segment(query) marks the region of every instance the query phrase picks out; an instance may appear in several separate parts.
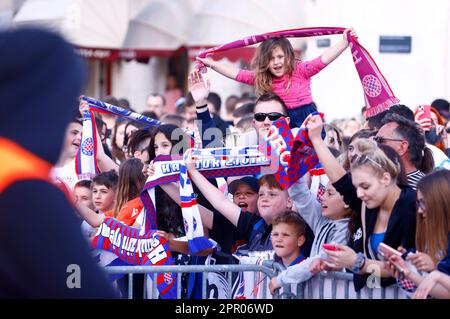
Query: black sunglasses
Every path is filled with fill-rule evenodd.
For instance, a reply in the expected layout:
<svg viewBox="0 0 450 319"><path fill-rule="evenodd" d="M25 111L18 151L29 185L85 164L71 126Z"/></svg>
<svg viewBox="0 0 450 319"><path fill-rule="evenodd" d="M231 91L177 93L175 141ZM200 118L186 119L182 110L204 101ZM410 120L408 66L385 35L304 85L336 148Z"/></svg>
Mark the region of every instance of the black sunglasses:
<svg viewBox="0 0 450 319"><path fill-rule="evenodd" d="M379 136L375 136L374 135L373 140L379 144L385 144L387 140L388 141L403 141L403 139L399 139L387 138Z"/></svg>
<svg viewBox="0 0 450 319"><path fill-rule="evenodd" d="M282 117L284 117L286 116L282 114L277 112L272 112L270 113L255 113L254 115L254 119L259 122L262 122L268 117L270 121L274 121L277 120Z"/></svg>

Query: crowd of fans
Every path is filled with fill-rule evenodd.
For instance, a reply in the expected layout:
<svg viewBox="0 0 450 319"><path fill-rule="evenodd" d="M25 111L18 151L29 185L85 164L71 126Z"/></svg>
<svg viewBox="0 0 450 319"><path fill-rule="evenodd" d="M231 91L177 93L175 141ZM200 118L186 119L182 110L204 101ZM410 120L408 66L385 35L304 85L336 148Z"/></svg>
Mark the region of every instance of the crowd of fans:
<svg viewBox="0 0 450 319"><path fill-rule="evenodd" d="M197 70L189 75L189 92L185 97L171 96L170 106L164 93L149 94L144 115L162 121L163 125L151 127L106 114L98 114L96 120L99 139L97 154L98 166L101 172L90 181L79 179L74 168L75 157L80 146L82 127L81 114L67 125L61 155L51 171L54 180L64 184L71 191L84 236L89 240L106 217L112 217L129 226L142 228L144 210L140 195L147 178L154 173L154 158L163 155L181 155L191 147L183 130L194 132L195 147L232 147L261 144L272 123L282 118L289 122L294 136L307 117L305 129L323 168L325 180L319 189L313 189L314 176L308 173L287 189L283 189L274 174L228 178L228 191L223 191L216 179L207 179L197 170L191 155L186 161L187 169L194 184L205 234L218 243L221 253L248 256L255 252L264 252L288 268L270 281L271 292L286 284L303 282L322 271L345 271L353 273L355 290L361 290L375 267L379 270L381 286L399 285L417 298L450 298L450 251L449 245L450 223L450 138L449 103L443 99L434 100L430 106L410 107L398 104L366 120L362 109L360 118L329 120L310 113L321 109L313 103L309 88L309 79L337 57L349 45L345 38L311 63L300 62L290 55L290 46L279 38L260 46L257 55L257 71L265 67L263 72L230 70L209 58L200 60L208 67L231 78L256 86L254 95L230 95L223 104L219 95L211 91ZM174 239L186 235L180 206L179 183L156 186L155 194L159 235L167 238L178 264L205 262L198 256L189 256L187 250ZM107 96L104 101L133 111L128 101ZM400 253L387 254L379 249L381 242ZM126 285L116 282L116 286L124 297ZM308 81L308 87L296 87L298 79ZM191 290L185 288L184 297L191 298ZM80 112L88 108L84 102L80 102ZM301 90L302 99L297 99L295 90ZM288 93L281 90L288 81ZM222 103L226 109L222 119ZM259 77L264 71L270 76Z"/></svg>

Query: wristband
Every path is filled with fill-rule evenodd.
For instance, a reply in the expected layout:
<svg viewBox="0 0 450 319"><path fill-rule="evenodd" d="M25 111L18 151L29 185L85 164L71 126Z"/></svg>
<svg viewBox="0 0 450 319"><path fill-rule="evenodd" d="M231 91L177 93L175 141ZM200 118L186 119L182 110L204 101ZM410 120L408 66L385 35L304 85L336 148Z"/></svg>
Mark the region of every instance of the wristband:
<svg viewBox="0 0 450 319"><path fill-rule="evenodd" d="M358 274L360 273L364 266L366 261L366 257L362 253L358 253L357 252L355 261L352 266L351 269L352 272Z"/></svg>

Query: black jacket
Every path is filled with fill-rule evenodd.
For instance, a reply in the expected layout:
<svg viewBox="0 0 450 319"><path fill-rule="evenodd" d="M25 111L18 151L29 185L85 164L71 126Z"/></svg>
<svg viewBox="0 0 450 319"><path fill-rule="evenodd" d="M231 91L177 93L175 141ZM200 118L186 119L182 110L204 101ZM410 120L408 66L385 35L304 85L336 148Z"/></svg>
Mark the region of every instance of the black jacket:
<svg viewBox="0 0 450 319"><path fill-rule="evenodd" d="M31 179L15 181L0 194L0 298L112 298L116 296L104 273L92 260L91 251L81 232L74 210L62 192L52 184L44 181ZM81 90L84 71L80 60L75 56L73 47L65 42L60 36L43 31L28 29L0 32L0 106L2 110L0 120L0 136L9 139L28 151L52 164L58 159L66 127L71 119L78 113L77 97ZM73 288L72 284L77 284L75 274L80 273L80 288Z"/></svg>
<svg viewBox="0 0 450 319"><path fill-rule="evenodd" d="M400 197L396 202L391 213L383 241L386 244L396 249L399 245L407 249L413 248L415 244L416 218L416 193L412 188L406 187L401 190ZM349 246L357 252L364 252L361 228L361 207L362 201L357 197L355 188L352 183L350 175L347 174L333 184L337 191L344 197L344 201L358 214L356 232L350 236ZM372 251L369 238L373 233L378 213L378 209L366 209L365 217L366 228L365 235L366 253L372 259L378 259L377 253ZM358 291L365 286L369 275L362 275L354 274L354 281L355 290ZM381 278L381 286L388 286L395 283L395 279L391 278Z"/></svg>

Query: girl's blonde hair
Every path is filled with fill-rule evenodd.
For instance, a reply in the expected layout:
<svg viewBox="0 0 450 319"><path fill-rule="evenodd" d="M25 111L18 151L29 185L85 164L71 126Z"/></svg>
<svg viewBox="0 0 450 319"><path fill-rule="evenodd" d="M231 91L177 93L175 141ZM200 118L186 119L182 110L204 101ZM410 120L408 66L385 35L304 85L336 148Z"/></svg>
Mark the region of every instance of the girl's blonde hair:
<svg viewBox="0 0 450 319"><path fill-rule="evenodd" d="M399 175L401 171L401 163L397 160L393 161L378 147L375 141L368 139L361 139L355 142L355 149L357 154L351 160L351 170L364 166L368 166L372 168L374 172L376 172L377 176L382 176L385 172L389 173L390 177L396 182Z"/></svg>
<svg viewBox="0 0 450 319"><path fill-rule="evenodd" d="M280 47L284 54L286 72L290 78L295 68L295 57L294 50L290 42L285 38L273 38L264 41L257 49L255 56L252 62L252 66L255 71L255 92L258 97L264 94L272 91L272 75L269 70L269 64L272 56L272 52L276 47ZM286 89L290 87L290 79Z"/></svg>
<svg viewBox="0 0 450 319"><path fill-rule="evenodd" d="M422 193L426 209L425 218L421 215L417 213L416 242L416 247L419 251L424 252L432 258L434 263L437 263L446 256L449 242L450 224L450 171L445 169L441 169L423 177L419 182L417 186L418 191Z"/></svg>

